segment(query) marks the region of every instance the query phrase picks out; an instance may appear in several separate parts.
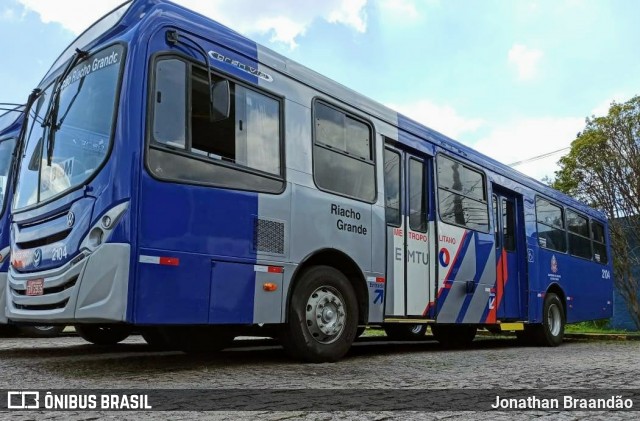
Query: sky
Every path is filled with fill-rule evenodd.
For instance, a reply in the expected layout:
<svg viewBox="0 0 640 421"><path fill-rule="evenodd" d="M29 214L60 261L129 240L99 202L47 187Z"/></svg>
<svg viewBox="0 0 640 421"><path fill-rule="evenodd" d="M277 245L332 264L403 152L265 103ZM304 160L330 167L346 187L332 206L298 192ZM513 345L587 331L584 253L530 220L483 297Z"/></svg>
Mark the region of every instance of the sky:
<svg viewBox="0 0 640 421"><path fill-rule="evenodd" d="M516 165L516 169L536 179L553 176L559 159L584 126L586 117L605 114L612 101L623 102L640 93L640 56L638 48L640 37L640 0L322 0L177 0L182 4L233 28L254 40L418 121L506 164L510 164L560 150L547 158ZM122 0L0 0L0 102L23 102L64 48L95 20L119 4Z"/></svg>

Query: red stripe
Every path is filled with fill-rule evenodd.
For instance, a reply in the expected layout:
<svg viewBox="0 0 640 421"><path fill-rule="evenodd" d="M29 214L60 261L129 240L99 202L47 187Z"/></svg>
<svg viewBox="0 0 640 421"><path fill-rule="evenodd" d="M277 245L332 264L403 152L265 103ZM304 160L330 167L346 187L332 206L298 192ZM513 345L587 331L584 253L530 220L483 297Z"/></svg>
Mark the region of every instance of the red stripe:
<svg viewBox="0 0 640 421"><path fill-rule="evenodd" d="M167 257L160 257L159 264L161 265L178 266L179 264L179 258Z"/></svg>
<svg viewBox="0 0 640 421"><path fill-rule="evenodd" d="M460 252L463 247L468 231L465 231L462 238L460 242L460 245L457 250L448 272L445 278L445 281L448 280L455 265L458 259Z"/></svg>

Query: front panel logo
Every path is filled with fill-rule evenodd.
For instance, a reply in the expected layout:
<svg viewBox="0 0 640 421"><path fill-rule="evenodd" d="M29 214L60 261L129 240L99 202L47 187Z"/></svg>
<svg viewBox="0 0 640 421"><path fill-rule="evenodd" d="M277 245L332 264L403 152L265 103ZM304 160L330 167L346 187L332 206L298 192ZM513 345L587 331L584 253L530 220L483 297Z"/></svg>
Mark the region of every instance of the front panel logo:
<svg viewBox="0 0 640 421"><path fill-rule="evenodd" d="M67 226L72 228L75 222L75 215L73 212L69 212L67 216Z"/></svg>
<svg viewBox="0 0 640 421"><path fill-rule="evenodd" d="M39 248L35 250L33 254L33 267L36 268L39 266L42 260L42 252Z"/></svg>
<svg viewBox="0 0 640 421"><path fill-rule="evenodd" d="M551 259L551 263L550 268L552 273L554 273L554 274L558 272L558 264L555 255L553 255Z"/></svg>

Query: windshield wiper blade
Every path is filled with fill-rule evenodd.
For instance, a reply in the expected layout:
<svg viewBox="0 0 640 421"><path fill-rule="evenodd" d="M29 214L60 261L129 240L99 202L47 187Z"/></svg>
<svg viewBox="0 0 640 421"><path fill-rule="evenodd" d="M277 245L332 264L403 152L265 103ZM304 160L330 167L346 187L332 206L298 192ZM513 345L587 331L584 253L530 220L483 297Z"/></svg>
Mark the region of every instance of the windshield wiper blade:
<svg viewBox="0 0 640 421"><path fill-rule="evenodd" d="M44 119L43 127L48 127L47 146L47 165L51 167L52 156L54 151L55 141L55 133L61 127L58 123L58 115L60 99L63 84L65 80L69 75L74 67L83 59L89 55L88 51L76 49L76 51L59 77L55 85L49 107L45 116Z"/></svg>

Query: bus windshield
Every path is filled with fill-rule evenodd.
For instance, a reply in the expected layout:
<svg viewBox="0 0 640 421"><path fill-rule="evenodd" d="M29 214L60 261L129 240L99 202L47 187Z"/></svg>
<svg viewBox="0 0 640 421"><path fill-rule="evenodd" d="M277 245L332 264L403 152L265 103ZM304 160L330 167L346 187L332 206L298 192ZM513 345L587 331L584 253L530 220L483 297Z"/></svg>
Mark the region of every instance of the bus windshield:
<svg viewBox="0 0 640 421"><path fill-rule="evenodd" d="M4 206L9 175L11 168L11 160L15 143L15 138L10 138L5 140L0 141L0 213Z"/></svg>
<svg viewBox="0 0 640 421"><path fill-rule="evenodd" d="M32 118L21 160L14 209L20 209L44 201L80 185L90 178L107 157L113 127L120 71L124 58L124 46L114 45L98 52L83 60L70 71L68 77L62 82L55 121L50 125L44 124L48 110L55 105L54 85L46 88L29 112ZM48 150L51 146L53 150L49 157Z"/></svg>

